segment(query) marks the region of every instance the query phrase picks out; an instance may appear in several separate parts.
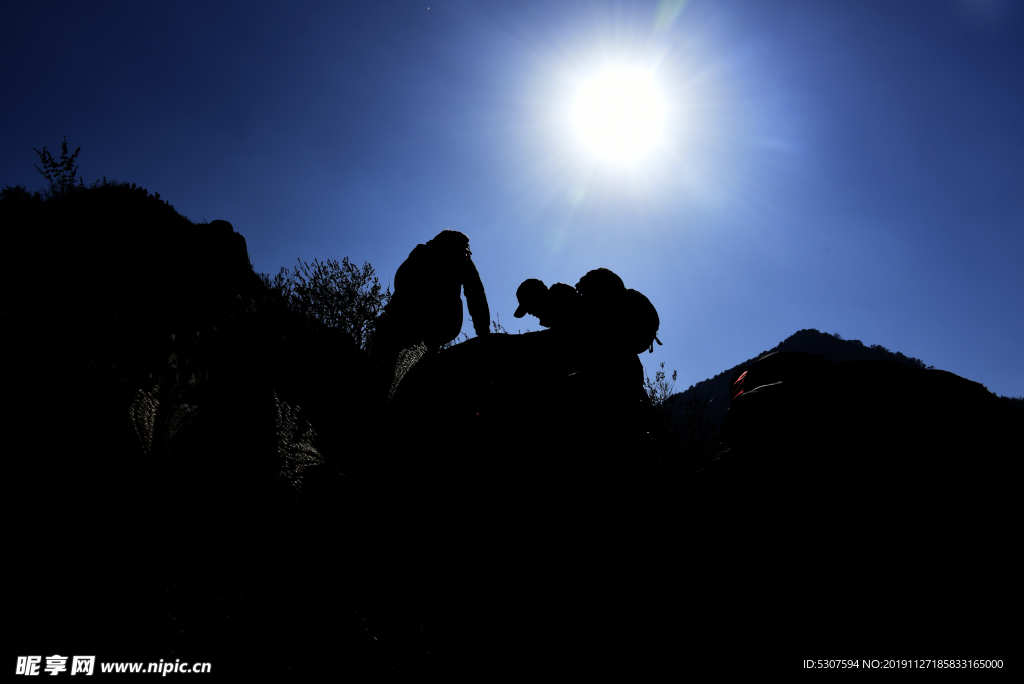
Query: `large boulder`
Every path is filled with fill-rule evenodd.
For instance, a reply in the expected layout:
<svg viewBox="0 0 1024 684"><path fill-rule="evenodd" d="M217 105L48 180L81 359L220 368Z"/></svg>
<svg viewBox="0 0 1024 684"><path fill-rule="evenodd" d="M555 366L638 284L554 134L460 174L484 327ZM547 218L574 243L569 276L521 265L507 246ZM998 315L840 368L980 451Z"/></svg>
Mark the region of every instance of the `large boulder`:
<svg viewBox="0 0 1024 684"><path fill-rule="evenodd" d="M642 371L634 355L581 354L573 338L556 330L518 335L493 334L473 339L422 359L403 376L392 404L392 464L395 474L445 489L485 489L487 498L498 496L544 496L556 501L601 491L603 497L627 496L624 486L645 486L632 480L644 476L633 472L639 460L652 468L653 448L641 399ZM654 477L647 483L665 494L663 478Z"/></svg>
<svg viewBox="0 0 1024 684"><path fill-rule="evenodd" d="M676 628L664 614L672 604L664 554L676 555L678 539L666 538L667 494L656 450L646 427L639 394L642 375L634 356L582 355L573 338L552 330L520 335L489 334L422 358L403 377L393 398L382 481L394 498L394 530L404 530L403 538L389 540L414 558L415 575L395 579L394 585L436 581L451 588L480 629L466 639L473 645L461 657L537 668L540 662L571 664L606 662L608 651L652 645L651 630L667 638ZM629 623L645 624L644 637L626 628Z"/></svg>

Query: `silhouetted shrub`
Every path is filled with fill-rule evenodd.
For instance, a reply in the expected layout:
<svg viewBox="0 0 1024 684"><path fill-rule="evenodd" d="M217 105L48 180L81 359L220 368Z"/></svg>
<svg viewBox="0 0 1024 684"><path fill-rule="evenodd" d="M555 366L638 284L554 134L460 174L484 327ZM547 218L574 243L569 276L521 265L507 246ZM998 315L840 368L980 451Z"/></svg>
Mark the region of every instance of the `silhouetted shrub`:
<svg viewBox="0 0 1024 684"><path fill-rule="evenodd" d="M360 349L367 349L374 330L376 321L391 298L390 287L383 291L371 265L367 261L360 270L345 257L340 264L337 260L328 259L323 262L315 259L312 265L300 259L296 268L289 272L284 266L272 280L268 274L260 274L260 279L271 292L284 299L293 311L328 328L339 330L351 336Z"/></svg>
<svg viewBox="0 0 1024 684"><path fill-rule="evenodd" d="M21 203L38 202L42 202L42 194L38 191L31 193L23 186L13 186L6 185L0 192L0 202Z"/></svg>
<svg viewBox="0 0 1024 684"><path fill-rule="evenodd" d="M1001 396L1000 399L1002 403L1017 413L1019 416L1024 417L1024 397L1013 397Z"/></svg>
<svg viewBox="0 0 1024 684"><path fill-rule="evenodd" d="M63 195L75 188L75 179L78 169L74 162L81 150L81 146L72 154L68 156L68 146L65 135L62 145L62 152L59 161L55 161L44 145L42 152L37 149L33 150L39 155L43 168L35 167L47 180L49 184L47 195L50 198ZM78 187L85 187L80 177Z"/></svg>
<svg viewBox="0 0 1024 684"><path fill-rule="evenodd" d="M677 377L677 371L673 371L671 385L666 381L665 362L660 362L660 371L656 371L656 376L653 382L645 375L644 386L652 405L656 407L660 406L667 398L673 394L674 387Z"/></svg>

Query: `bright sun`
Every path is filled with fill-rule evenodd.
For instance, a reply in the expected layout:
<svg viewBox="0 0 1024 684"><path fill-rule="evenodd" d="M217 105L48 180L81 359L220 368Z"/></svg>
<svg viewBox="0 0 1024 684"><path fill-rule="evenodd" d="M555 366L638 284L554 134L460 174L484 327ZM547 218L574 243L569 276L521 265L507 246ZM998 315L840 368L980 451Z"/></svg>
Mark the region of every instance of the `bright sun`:
<svg viewBox="0 0 1024 684"><path fill-rule="evenodd" d="M611 68L583 83L578 92L573 111L573 121L585 147L593 154L604 161L614 163L629 163L637 160L661 142L665 106L653 76L648 72L639 69Z"/></svg>

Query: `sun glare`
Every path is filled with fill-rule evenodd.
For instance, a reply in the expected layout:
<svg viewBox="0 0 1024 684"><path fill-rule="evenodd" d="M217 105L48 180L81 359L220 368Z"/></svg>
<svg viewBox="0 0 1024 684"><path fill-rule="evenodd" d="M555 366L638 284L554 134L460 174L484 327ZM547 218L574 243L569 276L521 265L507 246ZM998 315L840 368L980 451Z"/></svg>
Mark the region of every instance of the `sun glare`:
<svg viewBox="0 0 1024 684"><path fill-rule="evenodd" d="M601 160L612 163L631 163L644 156L661 141L665 106L657 85L651 73L639 69L611 68L583 83L578 91L573 110L573 122L585 148Z"/></svg>

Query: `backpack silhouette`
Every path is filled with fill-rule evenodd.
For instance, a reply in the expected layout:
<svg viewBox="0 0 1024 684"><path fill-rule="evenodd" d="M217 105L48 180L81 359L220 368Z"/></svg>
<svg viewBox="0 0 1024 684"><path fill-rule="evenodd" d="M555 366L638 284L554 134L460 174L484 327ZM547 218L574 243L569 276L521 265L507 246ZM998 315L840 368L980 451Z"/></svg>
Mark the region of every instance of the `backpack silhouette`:
<svg viewBox="0 0 1024 684"><path fill-rule="evenodd" d="M615 308L619 310L620 319L623 324L622 332L624 343L631 352L639 354L646 350L652 352L654 343L663 344L656 338L660 325L660 319L655 307L645 295L633 289L627 289L617 297Z"/></svg>

